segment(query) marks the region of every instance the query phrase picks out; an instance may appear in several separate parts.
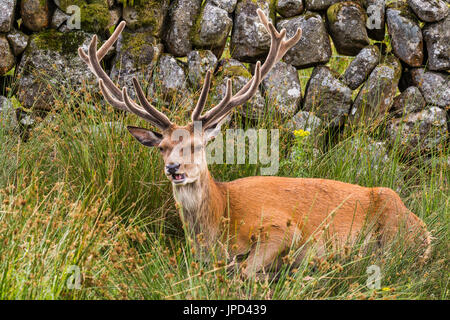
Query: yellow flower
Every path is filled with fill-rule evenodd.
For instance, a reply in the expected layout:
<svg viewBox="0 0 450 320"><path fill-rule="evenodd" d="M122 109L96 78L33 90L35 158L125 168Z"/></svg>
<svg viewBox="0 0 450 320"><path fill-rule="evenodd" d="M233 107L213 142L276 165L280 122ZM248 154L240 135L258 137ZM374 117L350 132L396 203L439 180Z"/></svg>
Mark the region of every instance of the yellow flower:
<svg viewBox="0 0 450 320"><path fill-rule="evenodd" d="M388 287L384 287L383 286L382 291L389 291L392 289Z"/></svg>
<svg viewBox="0 0 450 320"><path fill-rule="evenodd" d="M298 129L300 130L295 130L294 133L295 136L298 137L305 137L311 134L310 133L309 131L304 131L306 130Z"/></svg>

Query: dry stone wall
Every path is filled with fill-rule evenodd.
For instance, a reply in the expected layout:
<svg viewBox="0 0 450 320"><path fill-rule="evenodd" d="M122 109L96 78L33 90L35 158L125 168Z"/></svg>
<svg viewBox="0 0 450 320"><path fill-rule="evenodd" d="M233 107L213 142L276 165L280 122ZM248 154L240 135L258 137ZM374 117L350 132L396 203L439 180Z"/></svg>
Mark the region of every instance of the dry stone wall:
<svg viewBox="0 0 450 320"><path fill-rule="evenodd" d="M107 71L113 80L130 87L132 77L137 76L146 83L150 94L158 90L165 102L177 97L185 97L199 89L207 70L214 70L215 76L211 97L212 102L219 100L224 92L227 79L232 79L236 91L252 76L250 72L256 61L265 59L270 46L270 37L257 17L256 10L261 8L278 29L286 28L289 37L300 27L303 31L303 37L286 55L263 82L258 93L248 104L239 110L245 117L256 118L269 111L289 120L289 125L295 128L306 126L305 117L311 117L314 124L320 123L336 128L347 122L372 121L389 112L395 118L388 124L390 139L406 136L400 127L402 116L411 128L411 122L421 125L421 135L437 126L439 136L426 142L438 145L448 134L448 121L450 101L450 6L447 0L406 0L402 1L368 0L341 1L337 0L0 0L0 76L3 81L14 71L19 80L16 95L23 108L45 110L51 109L53 96L48 85L72 87L75 91L84 85L95 86L95 80L76 54L77 47L86 45L95 33L105 40L121 20L127 21L127 26L114 49L107 57ZM332 56L333 46L339 55L355 57L347 68L341 75L327 65ZM302 89L297 70L314 67L306 87ZM2 97L0 109L8 107L7 99ZM230 55L224 58L223 53L226 48ZM275 109L267 111L267 104Z"/></svg>

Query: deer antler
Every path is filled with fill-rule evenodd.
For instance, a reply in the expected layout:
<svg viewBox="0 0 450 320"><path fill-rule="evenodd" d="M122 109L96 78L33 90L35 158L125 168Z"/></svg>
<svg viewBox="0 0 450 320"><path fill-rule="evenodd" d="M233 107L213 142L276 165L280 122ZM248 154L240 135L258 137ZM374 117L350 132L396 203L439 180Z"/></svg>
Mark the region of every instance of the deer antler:
<svg viewBox="0 0 450 320"><path fill-rule="evenodd" d="M137 79L133 77L133 83L140 105L130 99L127 92L127 88L119 89L101 67L100 62L116 41L126 25L123 20L118 26L109 39L108 39L97 52L97 36L94 35L90 43L87 56L81 47L78 50L79 55L83 61L87 64L89 68L97 77L101 91L106 100L114 107L118 109L131 112L139 116L162 130L166 129L172 124L166 116L149 103Z"/></svg>
<svg viewBox="0 0 450 320"><path fill-rule="evenodd" d="M282 29L279 33L271 22L270 23L261 9L257 9L257 13L261 21L271 36L271 46L267 57L263 65L259 61L257 62L254 75L246 85L232 97L232 87L231 80L227 80L227 86L226 93L222 100L217 105L201 116L207 97L210 85L210 71L207 72L200 98L192 114L192 121L202 121L204 130L215 125L221 121L224 117L228 115L235 106L241 105L250 99L256 92L261 81L278 61L280 61L286 52L298 42L302 34L302 30L298 29L295 35L289 39L285 41L286 30Z"/></svg>
<svg viewBox="0 0 450 320"><path fill-rule="evenodd" d="M211 75L210 71L207 72L201 94L196 106L192 114L192 121L202 121L203 128L206 129L214 126L230 113L233 108L246 102L257 92L259 84L276 63L283 57L285 53L299 41L302 33L301 29L298 29L295 35L289 39L285 41L286 30L282 29L279 33L259 8L257 12L261 21L271 36L271 46L267 57L263 65L258 61L256 66L254 75L246 85L233 96L232 93L232 84L230 78L227 82L226 89L226 94L220 102L202 116L203 109L207 100L211 82ZM118 109L131 112L146 120L160 129L164 130L172 125L171 121L162 113L150 104L136 78L133 78L133 85L136 91L140 105L130 99L127 88L120 89L113 82L100 65L101 60L114 44L125 27L126 23L122 21L108 40L107 40L97 52L97 38L94 34L89 46L87 55L82 48L77 49L81 58L88 66L91 71L95 74L99 81L99 85L105 99L114 107Z"/></svg>

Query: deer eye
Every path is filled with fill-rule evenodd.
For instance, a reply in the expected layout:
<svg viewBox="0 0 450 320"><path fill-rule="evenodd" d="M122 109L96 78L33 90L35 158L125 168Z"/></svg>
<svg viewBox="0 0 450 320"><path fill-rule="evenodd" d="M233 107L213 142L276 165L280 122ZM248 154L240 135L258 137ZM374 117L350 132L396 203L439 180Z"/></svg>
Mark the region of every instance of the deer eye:
<svg viewBox="0 0 450 320"><path fill-rule="evenodd" d="M164 147L159 147L159 150L162 152L164 152Z"/></svg>

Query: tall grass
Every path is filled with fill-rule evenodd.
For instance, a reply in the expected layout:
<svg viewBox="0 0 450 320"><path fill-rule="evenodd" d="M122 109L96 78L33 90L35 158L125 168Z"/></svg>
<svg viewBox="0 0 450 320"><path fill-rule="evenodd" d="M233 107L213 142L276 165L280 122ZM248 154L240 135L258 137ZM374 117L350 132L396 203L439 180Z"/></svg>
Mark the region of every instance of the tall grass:
<svg viewBox="0 0 450 320"><path fill-rule="evenodd" d="M398 246L387 248L381 253L360 250L360 244L331 253L319 259L310 251L295 270L287 263L275 278L243 279L236 267L227 268L227 262L217 258L212 248L210 262L197 261L191 240L185 237L172 196L171 186L163 174L163 166L158 151L142 147L127 132L126 125L146 126L134 116L116 112L91 91L72 92L68 89L56 102L52 112L28 134L26 142L0 125L0 298L5 299L313 299L447 299L449 287L449 161L450 155L448 142L424 153L417 148L413 150L397 141L392 145L374 143L386 140L383 125L365 126L346 126L340 130L317 129L301 143L301 156L295 156L298 144L283 119L271 111L257 121L247 121L236 112L229 126L280 129L280 176L327 178L368 186L383 186L392 188L400 194L408 208L425 221L434 238L431 259L423 266L417 265L417 252ZM259 174L259 164L214 164L209 167L215 179L223 181ZM173 105L165 109L176 122L187 121L188 96L183 101L175 100ZM369 289L366 284L368 277L367 268L372 265L380 266L382 274L381 289ZM351 59L334 54L335 69L344 70ZM73 265L81 271L81 288L72 288ZM312 69L305 69L298 72L304 89ZM285 261L295 258L296 252L290 252ZM274 110L272 103L268 103L267 110Z"/></svg>
<svg viewBox="0 0 450 320"><path fill-rule="evenodd" d="M282 176L327 178L369 186L386 186L398 191L409 208L426 222L434 237L432 258L424 267L418 267L416 253L392 248L380 255L369 252L362 254L358 246L318 259L311 252L294 271L287 264L275 279L242 279L238 270L226 268L226 262L214 258L208 263L195 260L191 240L185 238L173 201L171 187L164 177L160 158L156 150L141 147L126 132L125 125L145 125L134 116L118 114L86 92L61 101L45 120L31 131L27 142L1 129L0 182L0 298L5 299L101 299L109 298L186 299L316 299L373 298L448 299L449 205L449 149L445 144L423 156L405 157L405 147L400 144L387 147L387 157L378 155L373 141L383 139L383 133L375 128L346 127L333 137L324 127L311 134L303 143L303 158L294 160L290 155L296 144L291 132L286 129L282 119L271 117L254 122L246 122L236 115L233 125L281 129L281 166L278 174ZM259 173L258 165L211 165L211 171L216 179L225 181ZM367 266L379 265L382 271L382 288L370 290L367 286ZM71 289L68 283L72 280L71 266L77 266L82 273L81 289ZM178 121L182 110L177 109Z"/></svg>

